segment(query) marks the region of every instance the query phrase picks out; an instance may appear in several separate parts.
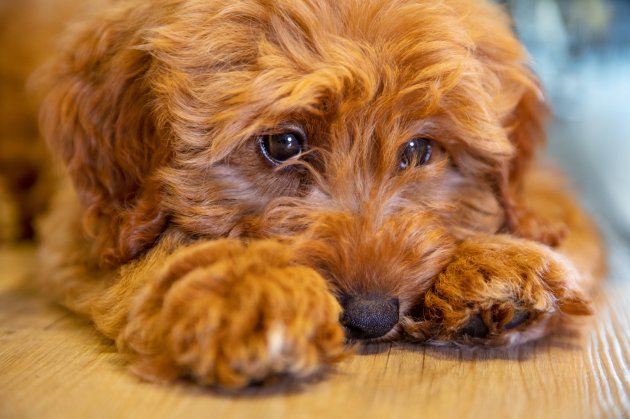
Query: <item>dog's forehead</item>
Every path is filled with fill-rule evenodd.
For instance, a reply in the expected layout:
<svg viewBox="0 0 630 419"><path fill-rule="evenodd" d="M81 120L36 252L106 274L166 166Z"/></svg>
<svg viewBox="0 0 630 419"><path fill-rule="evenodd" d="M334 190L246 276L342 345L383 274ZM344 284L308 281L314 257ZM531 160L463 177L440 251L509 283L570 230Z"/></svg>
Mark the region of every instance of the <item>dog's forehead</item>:
<svg viewBox="0 0 630 419"><path fill-rule="evenodd" d="M478 70L478 64L471 56L475 45L452 7L440 2L419 1L311 2L298 0L271 2L252 12L250 2L242 2L243 9L232 6L234 18L221 23L232 27L233 32L245 32L250 38L247 42L234 46L233 51L220 50L216 55L237 54L238 60L230 59L230 63L249 63L243 68L249 71L250 79L246 85L248 102L274 101L273 108L279 111L301 107L307 108L316 101L336 100L361 106L374 105L378 99L391 105L400 103L421 113L432 107L437 97L451 90L466 73L471 74ZM258 25L251 24L258 18Z"/></svg>
<svg viewBox="0 0 630 419"><path fill-rule="evenodd" d="M182 82L183 93L199 103L185 109L196 112L195 121L205 120L213 128L230 125L231 145L237 132L242 138L250 137L259 131L292 119L334 111L326 116L328 121L343 119L348 127L387 131L395 127L405 136L418 127L426 127L425 120L446 121L445 126L467 125L469 132L484 132L484 137L468 143L504 155L509 154L509 145L498 128L498 116L489 111L493 92L499 90L499 83L490 76L477 58L475 37L481 32L483 23L470 17L481 2L452 0L374 0L366 1L250 0L209 2L196 0L180 0L181 9L176 20L154 30L148 37L154 48L154 56L166 63ZM456 143L461 136L453 135L448 138ZM220 149L220 134L213 145Z"/></svg>

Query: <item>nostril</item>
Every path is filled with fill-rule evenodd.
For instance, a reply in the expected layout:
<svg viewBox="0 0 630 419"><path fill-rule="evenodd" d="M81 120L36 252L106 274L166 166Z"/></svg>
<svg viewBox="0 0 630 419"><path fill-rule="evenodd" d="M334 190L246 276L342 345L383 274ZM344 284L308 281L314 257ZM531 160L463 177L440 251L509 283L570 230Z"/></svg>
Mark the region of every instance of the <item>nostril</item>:
<svg viewBox="0 0 630 419"><path fill-rule="evenodd" d="M341 323L346 329L348 337L354 339L371 339L380 337L386 334L398 323L399 317L399 303L397 298L369 297L355 296L353 297L347 297L342 300L344 311L341 318Z"/></svg>

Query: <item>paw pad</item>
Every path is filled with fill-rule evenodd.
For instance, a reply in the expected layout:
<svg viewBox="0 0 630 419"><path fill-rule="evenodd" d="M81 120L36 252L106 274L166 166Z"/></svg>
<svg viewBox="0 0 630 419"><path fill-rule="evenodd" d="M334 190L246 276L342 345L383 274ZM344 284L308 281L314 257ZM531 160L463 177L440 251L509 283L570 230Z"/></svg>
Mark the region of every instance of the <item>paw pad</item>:
<svg viewBox="0 0 630 419"><path fill-rule="evenodd" d="M483 320L480 315L474 315L469 321L461 330L462 335L474 338L483 338L487 336L490 332L490 330Z"/></svg>
<svg viewBox="0 0 630 419"><path fill-rule="evenodd" d="M458 334L465 339L487 339L499 336L503 333L509 331L516 329L520 326L526 324L529 320L534 318L534 313L526 310L518 310L514 311L508 310L500 310L495 307L487 311L482 311L479 313L471 315L464 327L460 328Z"/></svg>

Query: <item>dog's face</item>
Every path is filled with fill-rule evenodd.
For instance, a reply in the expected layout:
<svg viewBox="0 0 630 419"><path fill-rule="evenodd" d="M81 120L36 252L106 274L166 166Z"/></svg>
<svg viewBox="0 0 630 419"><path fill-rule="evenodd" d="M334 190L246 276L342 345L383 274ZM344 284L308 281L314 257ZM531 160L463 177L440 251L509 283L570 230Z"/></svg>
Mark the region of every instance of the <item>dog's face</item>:
<svg viewBox="0 0 630 419"><path fill-rule="evenodd" d="M86 217L110 266L136 257L169 228L184 231L192 238L209 239L228 236L248 239L273 238L292 243L297 263L310 265L323 274L343 302L361 297L383 301L405 315L418 302L433 279L448 262L458 240L476 233L494 233L508 226L520 177L541 134L540 92L524 64L524 52L511 33L503 13L481 0L375 0L371 1L295 0L161 0L116 10L79 30L66 53L49 67L51 84L43 114L43 129L49 143L64 157L86 210Z"/></svg>

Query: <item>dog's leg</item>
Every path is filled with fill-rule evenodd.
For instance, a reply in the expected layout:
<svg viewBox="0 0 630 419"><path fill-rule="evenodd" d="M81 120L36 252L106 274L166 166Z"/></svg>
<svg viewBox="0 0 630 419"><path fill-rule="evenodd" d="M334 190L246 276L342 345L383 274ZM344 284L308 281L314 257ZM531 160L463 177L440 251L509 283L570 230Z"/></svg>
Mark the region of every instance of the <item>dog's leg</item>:
<svg viewBox="0 0 630 419"><path fill-rule="evenodd" d="M314 375L344 354L344 335L339 323L340 307L321 276L309 268L291 264L290 249L274 241L256 241L246 246L239 241L226 239L193 245L177 250L158 271L149 271L145 283L133 298L126 325L117 339L119 345L132 353L135 359L134 370L144 377L171 378L187 374L199 383L234 388L261 381L273 376L286 374L300 378Z"/></svg>
<svg viewBox="0 0 630 419"><path fill-rule="evenodd" d="M191 243L180 233L166 232L158 243L142 257L114 271L101 272L87 261L88 250L82 237L76 203L67 187L55 200L53 212L40 229L43 241L40 251L40 287L49 295L74 310L91 318L102 333L116 340L119 348L131 354L133 371L148 379L165 380L186 375L201 384L235 388L281 375L303 378L324 371L345 353L344 333L338 321L341 308L322 277L312 269L294 264L290 247L273 241L255 241L246 245L236 239Z"/></svg>
<svg viewBox="0 0 630 419"><path fill-rule="evenodd" d="M481 235L462 242L452 260L426 294L424 310L426 321L409 321L403 327L414 340L456 341L468 344L513 345L544 336L568 314L585 314L591 310L587 300L595 291L605 272L604 246L595 226L590 218L575 201L562 177L553 171L536 169L528 176L523 193L534 216L543 220L547 225L560 226L567 233L556 248L511 235ZM534 234L539 237L546 234Z"/></svg>
<svg viewBox="0 0 630 419"><path fill-rule="evenodd" d="M572 263L559 253L544 245L506 235L489 235L471 238L461 243L453 260L438 277L435 283L425 296L424 308L426 320L433 325L436 341L451 341L467 344L477 344L493 346L513 345L541 337L549 330L563 314L580 315L591 313L589 303L581 287L582 279Z"/></svg>
<svg viewBox="0 0 630 419"><path fill-rule="evenodd" d="M321 372L344 354L344 334L338 321L341 309L335 297L329 292L325 280L312 269L291 264L289 248L274 241L261 241L246 245L236 240L225 239L185 246L168 255L168 245L159 245L141 260L124 267L111 286L98 292L85 290L85 282L78 297L84 301L83 306L100 330L117 341L119 348L131 355L133 372L149 380L168 380L185 375L200 384L237 388L281 375L304 378Z"/></svg>

